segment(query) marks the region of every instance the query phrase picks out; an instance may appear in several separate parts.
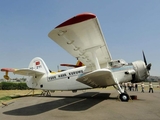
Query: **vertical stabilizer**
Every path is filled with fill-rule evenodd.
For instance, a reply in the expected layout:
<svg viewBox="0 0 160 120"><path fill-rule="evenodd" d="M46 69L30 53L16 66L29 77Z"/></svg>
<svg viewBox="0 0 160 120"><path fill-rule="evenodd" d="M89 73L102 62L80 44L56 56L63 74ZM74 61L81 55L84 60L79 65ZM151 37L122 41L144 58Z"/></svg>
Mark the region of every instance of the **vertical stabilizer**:
<svg viewBox="0 0 160 120"><path fill-rule="evenodd" d="M37 57L33 59L32 60L29 65L29 68L35 70L46 73L47 75L49 72L49 70L45 63L40 57Z"/></svg>
<svg viewBox="0 0 160 120"><path fill-rule="evenodd" d="M78 60L76 64L78 66L84 66L84 64L80 61Z"/></svg>

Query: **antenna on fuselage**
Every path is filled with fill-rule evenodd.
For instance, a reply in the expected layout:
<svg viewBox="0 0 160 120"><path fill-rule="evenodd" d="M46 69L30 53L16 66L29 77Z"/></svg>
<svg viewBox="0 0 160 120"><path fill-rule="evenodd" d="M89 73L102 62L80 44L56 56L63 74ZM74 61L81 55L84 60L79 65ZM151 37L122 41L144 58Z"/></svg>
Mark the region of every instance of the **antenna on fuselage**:
<svg viewBox="0 0 160 120"><path fill-rule="evenodd" d="M59 65L57 65L57 71L60 72Z"/></svg>

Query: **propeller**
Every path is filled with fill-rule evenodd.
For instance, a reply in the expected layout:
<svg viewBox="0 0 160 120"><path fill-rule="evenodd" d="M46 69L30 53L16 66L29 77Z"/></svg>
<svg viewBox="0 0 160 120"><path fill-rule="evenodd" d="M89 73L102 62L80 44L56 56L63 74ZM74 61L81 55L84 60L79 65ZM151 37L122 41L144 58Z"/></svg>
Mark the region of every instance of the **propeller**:
<svg viewBox="0 0 160 120"><path fill-rule="evenodd" d="M143 55L143 57L146 67L148 71L151 69L151 63L147 64L147 61L145 56L144 51L142 51Z"/></svg>

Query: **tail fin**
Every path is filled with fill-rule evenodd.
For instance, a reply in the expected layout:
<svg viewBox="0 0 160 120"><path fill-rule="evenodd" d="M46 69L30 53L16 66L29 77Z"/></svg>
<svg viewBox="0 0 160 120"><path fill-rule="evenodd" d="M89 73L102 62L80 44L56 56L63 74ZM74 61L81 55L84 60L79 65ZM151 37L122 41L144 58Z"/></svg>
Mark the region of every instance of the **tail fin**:
<svg viewBox="0 0 160 120"><path fill-rule="evenodd" d="M32 60L29 65L29 69L37 70L37 71L46 73L47 75L49 72L49 70L45 63L40 57L37 57L33 59Z"/></svg>
<svg viewBox="0 0 160 120"><path fill-rule="evenodd" d="M84 66L84 64L80 61L78 60L76 64L78 66Z"/></svg>

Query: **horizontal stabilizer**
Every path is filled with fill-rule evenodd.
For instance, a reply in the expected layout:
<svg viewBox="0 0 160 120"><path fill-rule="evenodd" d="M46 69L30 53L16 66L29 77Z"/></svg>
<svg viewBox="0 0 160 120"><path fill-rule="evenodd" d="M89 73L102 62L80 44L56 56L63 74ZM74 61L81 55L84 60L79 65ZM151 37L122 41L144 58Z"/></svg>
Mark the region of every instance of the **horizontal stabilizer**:
<svg viewBox="0 0 160 120"><path fill-rule="evenodd" d="M69 64L60 64L61 66L72 67L76 67L74 68L80 67L85 65L80 61L78 60L76 64L77 65Z"/></svg>
<svg viewBox="0 0 160 120"><path fill-rule="evenodd" d="M32 59L30 63L28 68L15 69L13 68L2 68L1 71L4 72L5 72L4 78L8 80L10 79L8 75L9 72L11 72L15 74L26 76L41 76L45 74L48 74L49 72L48 68L43 60L39 57L36 57Z"/></svg>
<svg viewBox="0 0 160 120"><path fill-rule="evenodd" d="M17 69L11 68L2 68L1 71L4 72L13 72Z"/></svg>
<svg viewBox="0 0 160 120"><path fill-rule="evenodd" d="M85 84L94 88L99 87L104 87L115 84L114 79L114 78L111 71L108 69L99 69L101 70L96 70L92 72L85 74L84 74L77 79L77 81L81 82L81 83Z"/></svg>
<svg viewBox="0 0 160 120"><path fill-rule="evenodd" d="M78 65L66 64L59 64L62 66L71 67L76 67L74 68L78 67L82 67Z"/></svg>
<svg viewBox="0 0 160 120"><path fill-rule="evenodd" d="M35 70L34 70L27 68L21 68L23 69L19 69L13 72L15 74L23 75L27 76L40 75L44 75L46 73L42 72L39 71Z"/></svg>

